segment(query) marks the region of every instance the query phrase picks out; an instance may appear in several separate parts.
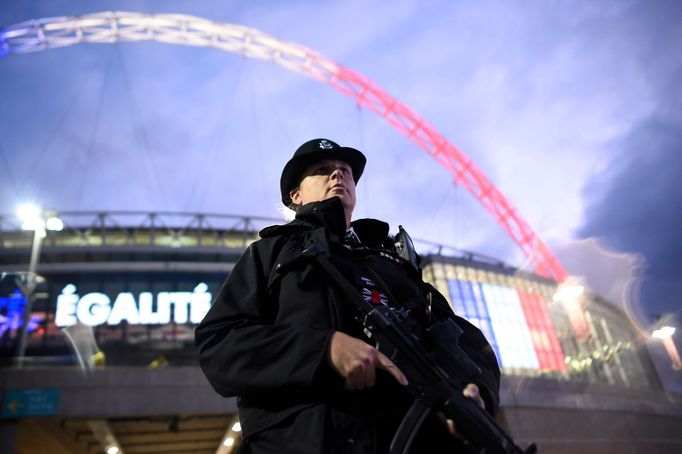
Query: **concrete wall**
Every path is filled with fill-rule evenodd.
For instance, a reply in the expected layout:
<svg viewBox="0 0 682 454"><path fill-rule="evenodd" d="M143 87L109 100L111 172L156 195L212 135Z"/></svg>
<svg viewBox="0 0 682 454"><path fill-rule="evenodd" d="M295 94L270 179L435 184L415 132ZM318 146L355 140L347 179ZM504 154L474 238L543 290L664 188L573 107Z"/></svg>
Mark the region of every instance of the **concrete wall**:
<svg viewBox="0 0 682 454"><path fill-rule="evenodd" d="M500 420L522 447L533 441L541 448L540 453L564 454L577 452L581 454L612 453L682 453L682 398L676 395L632 390L597 384L585 384L561 382L543 379L527 379L516 377L505 377L501 391L502 409Z"/></svg>
<svg viewBox="0 0 682 454"><path fill-rule="evenodd" d="M65 368L5 369L0 377L0 391L4 398L5 390L17 388L51 388L59 390L59 416L67 417L108 418L116 417L177 414L220 414L236 412L236 399L225 399L215 393L198 367L170 367L155 369L124 367L113 367L84 371L77 368Z"/></svg>
<svg viewBox="0 0 682 454"><path fill-rule="evenodd" d="M572 383L536 378L504 377L501 392L502 411L499 419L521 446L536 441L542 453L678 453L682 452L682 399L676 395L631 390L596 384ZM56 368L13 370L5 369L0 376L0 392L15 388L51 388L59 390L60 398L58 416L65 418L106 418L162 415L227 414L236 412L235 399L223 399L214 392L199 369L195 367L171 367L156 369L110 367L86 372L73 368Z"/></svg>

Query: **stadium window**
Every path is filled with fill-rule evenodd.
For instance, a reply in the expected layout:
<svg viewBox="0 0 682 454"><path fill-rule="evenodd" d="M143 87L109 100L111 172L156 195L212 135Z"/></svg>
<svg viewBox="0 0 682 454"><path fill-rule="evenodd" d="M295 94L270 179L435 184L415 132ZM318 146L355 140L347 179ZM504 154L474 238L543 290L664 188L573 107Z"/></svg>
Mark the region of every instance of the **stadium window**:
<svg viewBox="0 0 682 454"><path fill-rule="evenodd" d="M499 359L502 367L512 369L538 369L537 357L534 350L530 335L516 290L498 285L483 284L481 289L490 318L493 332L498 345L500 355Z"/></svg>
<svg viewBox="0 0 682 454"><path fill-rule="evenodd" d="M566 365L564 359L564 353L559 342L556 330L551 320L545 303L539 294L522 291L518 291L519 299L527 321L527 325L531 335L531 339L538 358L539 366L540 370L554 371L558 371L562 372L566 370Z"/></svg>

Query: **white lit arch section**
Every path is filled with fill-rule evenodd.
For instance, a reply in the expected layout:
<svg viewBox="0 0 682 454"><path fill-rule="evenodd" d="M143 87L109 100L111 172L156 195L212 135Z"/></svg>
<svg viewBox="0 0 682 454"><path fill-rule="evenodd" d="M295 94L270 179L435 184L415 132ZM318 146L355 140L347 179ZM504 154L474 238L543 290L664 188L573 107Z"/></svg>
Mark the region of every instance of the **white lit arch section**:
<svg viewBox="0 0 682 454"><path fill-rule="evenodd" d="M125 12L102 12L82 16L43 18L20 23L0 30L0 57L67 46L80 43L112 43L120 41L155 41L173 44L213 47L259 59L272 61L286 68L330 85L345 94L355 99L357 103L384 117L393 127L428 153L477 199L518 245L537 274L563 282L568 275L552 252L503 195L465 154L452 144L423 118L365 77L301 45L284 41L249 27L216 22L192 16L172 14L148 14Z"/></svg>

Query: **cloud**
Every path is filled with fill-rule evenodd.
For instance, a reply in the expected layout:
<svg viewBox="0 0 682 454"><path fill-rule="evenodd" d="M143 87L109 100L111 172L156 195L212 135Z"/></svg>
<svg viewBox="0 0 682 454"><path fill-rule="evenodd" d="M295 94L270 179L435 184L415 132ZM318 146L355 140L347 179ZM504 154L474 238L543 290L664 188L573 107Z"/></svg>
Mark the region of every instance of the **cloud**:
<svg viewBox="0 0 682 454"><path fill-rule="evenodd" d="M568 1L529 3L523 7L505 2L396 2L389 7L358 1L329 3L301 2L221 5L213 2L120 2L72 3L61 1L12 8L4 15L6 23L37 17L111 9L184 13L223 22L248 25L283 39L306 45L367 76L415 110L476 162L540 235L551 229L570 234L583 221L583 195L594 205L594 193L579 193L584 181L600 173L620 150L616 147L624 133L661 106L657 93L674 91L676 86L664 77L679 60L679 5L662 2L607 1L591 4ZM410 233L472 249L509 261L514 256L504 233L465 190L453 191L451 179L433 160L371 112L360 113L351 100L327 87L273 65L212 50L150 43L117 44L110 83L96 137L108 141L97 170L115 175L126 172L140 180L151 174L149 160L166 179L158 185L171 192L169 208L273 214L278 192L276 182L282 165L298 144L313 136L325 135L371 152L372 177L363 182L358 214L414 225ZM34 155L79 85L88 85L91 102L69 114L65 131L82 130L81 146L59 146L61 139L49 147L53 159L75 157L77 163L90 141L92 114L98 99L108 45L82 46L8 58L0 63L10 79L0 92L19 114L1 114L7 139L2 146ZM103 195L92 203L145 208L157 199L138 196L151 191L136 181L141 190ZM8 165L20 180L23 156L7 156ZM124 71L132 86L127 93L120 78ZM87 75L98 62L101 74ZM140 133L146 135L147 145L139 144ZM116 179L102 173L102 182ZM71 204L67 193L60 205Z"/></svg>
<svg viewBox="0 0 682 454"><path fill-rule="evenodd" d="M642 330L649 330L650 324L643 310L640 298L640 288L645 269L644 259L639 254L631 253L620 253L608 250L603 244L603 240L593 237L583 240L574 240L555 236L547 239L552 249L570 276L576 278L593 293L603 298L608 302L617 306L628 316L634 325Z"/></svg>
<svg viewBox="0 0 682 454"><path fill-rule="evenodd" d="M563 235L571 234L583 221L582 183L600 171L615 152L605 145L623 135L633 124L650 114L654 106L644 68L651 58L644 50L653 40L641 41L641 29L650 30L638 23L640 3L632 2L602 2L597 6L556 1L551 8L520 8L516 5L484 1L474 6L459 3L419 9L406 23L394 22L394 42L380 41L352 54L353 67L369 66L375 70L367 74L434 125L443 135L470 156L538 232L560 229ZM493 7L497 14L489 14Z"/></svg>
<svg viewBox="0 0 682 454"><path fill-rule="evenodd" d="M682 94L679 89L682 84L682 61L679 43L682 38L682 33L677 25L682 15L682 6L677 2L656 2L657 8L638 7L639 20L630 27L640 44L634 55L651 90L654 106L649 116L634 124L628 133L610 145L616 153L609 166L586 183L582 192L587 205L584 224L579 231L580 236L601 236L611 248L641 254L647 262L647 272L642 287L642 304L652 319L663 312L682 314L679 297L682 293L682 242L679 235L682 230L682 200L679 195L682 178Z"/></svg>
<svg viewBox="0 0 682 454"><path fill-rule="evenodd" d="M622 152L612 164L611 175L593 179L585 186L584 195L589 202L585 224L580 231L581 236L600 236L613 248L622 251L642 253L648 263L648 272L642 288L644 305L655 302L668 312L680 311L680 296L682 292L682 242L679 237L682 230L682 200L680 196L680 185L682 181L682 160L679 155L682 148L682 119L665 116L654 116L636 126L621 144Z"/></svg>

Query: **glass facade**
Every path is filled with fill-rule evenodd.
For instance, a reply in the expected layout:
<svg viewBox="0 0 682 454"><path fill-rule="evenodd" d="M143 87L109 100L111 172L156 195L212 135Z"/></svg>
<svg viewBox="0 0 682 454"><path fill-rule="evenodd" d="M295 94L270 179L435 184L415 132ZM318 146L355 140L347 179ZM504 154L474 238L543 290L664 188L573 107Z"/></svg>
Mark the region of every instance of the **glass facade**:
<svg viewBox="0 0 682 454"><path fill-rule="evenodd" d="M482 331L495 351L503 374L536 376L543 375L561 379L597 382L639 389L660 389L660 384L642 341L638 340L635 328L619 310L594 296L586 294L582 300L584 315L590 331L586 339L577 339L565 306L553 299L558 288L554 282L499 266L494 266L439 256L427 256L424 261L424 278L431 283L447 298L456 314L468 320Z"/></svg>
<svg viewBox="0 0 682 454"><path fill-rule="evenodd" d="M216 295L229 270L226 265L234 262L254 235L220 230L187 230L178 244L165 244L173 235L146 229L129 230L103 227L98 231L101 244L90 240L77 247L70 244L81 237L73 233L46 239L40 265L53 266L53 271L41 273L46 279L32 304L28 328L28 355L34 357L62 357L71 362L80 345L90 345L106 354L106 365L135 365L148 364L163 355L169 364L196 364L193 335L199 313L207 307L206 299ZM568 305L556 300L558 283L500 265L461 258L432 255L423 258L423 274L448 300L455 313L467 319L481 330L492 345L504 374L526 376L546 376L563 380L604 383L631 388L660 390L661 386L645 347L645 343L622 311L593 295L585 294L579 304ZM12 362L16 353L18 334L26 301L10 279L4 279L0 291L0 362ZM28 237L23 233L0 235L0 251L5 263L23 263L28 255ZM585 325L577 336L576 313ZM20 239L26 243L13 245Z"/></svg>

